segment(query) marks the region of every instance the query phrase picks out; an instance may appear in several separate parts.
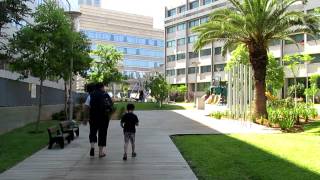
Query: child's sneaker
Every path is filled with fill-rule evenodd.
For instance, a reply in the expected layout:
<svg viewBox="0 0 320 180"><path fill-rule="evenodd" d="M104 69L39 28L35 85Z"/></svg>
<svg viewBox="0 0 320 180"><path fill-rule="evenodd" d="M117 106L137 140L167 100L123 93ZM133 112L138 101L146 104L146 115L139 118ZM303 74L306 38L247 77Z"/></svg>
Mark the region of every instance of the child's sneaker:
<svg viewBox="0 0 320 180"><path fill-rule="evenodd" d="M136 157L137 155L134 151L132 154L132 157Z"/></svg>
<svg viewBox="0 0 320 180"><path fill-rule="evenodd" d="M127 159L127 154L124 154L123 156L123 160L126 161Z"/></svg>

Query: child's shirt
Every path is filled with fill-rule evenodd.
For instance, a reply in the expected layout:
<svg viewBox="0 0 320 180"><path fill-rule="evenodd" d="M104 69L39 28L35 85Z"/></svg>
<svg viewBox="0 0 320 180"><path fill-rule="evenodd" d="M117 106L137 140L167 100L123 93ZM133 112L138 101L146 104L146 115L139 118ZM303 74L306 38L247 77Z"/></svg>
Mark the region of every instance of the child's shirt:
<svg viewBox="0 0 320 180"><path fill-rule="evenodd" d="M138 125L139 119L138 121L138 117L133 113L131 112L124 114L121 119L121 125L123 128L123 132L128 132L135 133L136 131L136 127L134 126Z"/></svg>

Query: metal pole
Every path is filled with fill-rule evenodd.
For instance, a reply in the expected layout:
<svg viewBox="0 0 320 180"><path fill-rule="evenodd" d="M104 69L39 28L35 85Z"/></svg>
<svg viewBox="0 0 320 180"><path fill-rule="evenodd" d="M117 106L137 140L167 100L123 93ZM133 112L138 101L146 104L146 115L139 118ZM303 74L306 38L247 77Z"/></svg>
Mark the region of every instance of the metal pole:
<svg viewBox="0 0 320 180"><path fill-rule="evenodd" d="M70 83L69 92L69 118L67 118L71 121L73 118L73 103L72 86L73 69L73 56L71 56L70 63L70 70L69 85ZM73 19L71 15L71 6L69 0L66 0L66 1L68 4L69 10L69 14L71 18L72 22L72 26L71 28L73 32ZM73 53L73 41L71 44L71 50Z"/></svg>
<svg viewBox="0 0 320 180"><path fill-rule="evenodd" d="M194 100L194 107L196 107L196 100L197 86L197 67L198 67L196 63L196 65L195 69L196 67L195 71L196 75L194 76L196 77L195 82L195 87Z"/></svg>

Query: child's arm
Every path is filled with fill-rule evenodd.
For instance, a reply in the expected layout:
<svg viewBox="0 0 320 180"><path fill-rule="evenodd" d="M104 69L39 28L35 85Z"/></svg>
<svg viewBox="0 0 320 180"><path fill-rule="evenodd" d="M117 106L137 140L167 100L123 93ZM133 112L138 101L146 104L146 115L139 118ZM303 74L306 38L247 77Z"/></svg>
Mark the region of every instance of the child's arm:
<svg viewBox="0 0 320 180"><path fill-rule="evenodd" d="M120 125L123 129L124 127L124 118L122 117L120 123Z"/></svg>
<svg viewBox="0 0 320 180"><path fill-rule="evenodd" d="M136 126L139 126L139 121L137 116L136 119Z"/></svg>

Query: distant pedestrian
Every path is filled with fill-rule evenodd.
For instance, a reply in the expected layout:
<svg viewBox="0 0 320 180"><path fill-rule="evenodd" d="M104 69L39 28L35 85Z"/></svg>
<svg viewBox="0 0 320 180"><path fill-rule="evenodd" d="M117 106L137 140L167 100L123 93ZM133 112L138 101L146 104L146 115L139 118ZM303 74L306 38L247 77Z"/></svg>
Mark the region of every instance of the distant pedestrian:
<svg viewBox="0 0 320 180"><path fill-rule="evenodd" d="M144 102L144 93L141 89L139 92L139 100L140 102Z"/></svg>
<svg viewBox="0 0 320 180"><path fill-rule="evenodd" d="M94 156L94 151L95 145L98 141L99 151L99 157L103 157L106 156L106 152L104 152L104 148L106 147L107 135L108 128L110 119L110 114L112 113L113 105L112 101L109 95L105 92L103 83L97 83L96 86L95 90L91 93L88 101L90 101L86 103L91 105L89 107L90 113L89 123L90 125L90 131L89 138L91 146L90 152L90 156ZM98 139L97 136L97 132L98 134Z"/></svg>
<svg viewBox="0 0 320 180"><path fill-rule="evenodd" d="M135 108L136 107L132 104L128 104L127 107L127 113L122 116L121 121L121 127L123 128L124 138L124 151L123 160L127 160L127 152L129 141L130 141L132 149L132 157L136 157L135 146L135 140L136 126L138 126L139 122L138 118L133 112Z"/></svg>

